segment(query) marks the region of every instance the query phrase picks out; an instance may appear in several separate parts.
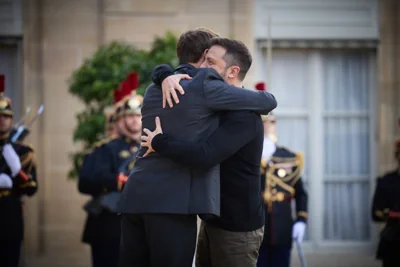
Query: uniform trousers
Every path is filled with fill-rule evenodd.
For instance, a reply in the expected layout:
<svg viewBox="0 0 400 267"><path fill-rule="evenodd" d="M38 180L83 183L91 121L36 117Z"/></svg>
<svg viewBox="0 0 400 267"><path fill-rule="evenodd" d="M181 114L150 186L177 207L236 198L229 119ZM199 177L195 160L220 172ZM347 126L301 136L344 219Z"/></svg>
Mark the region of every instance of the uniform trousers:
<svg viewBox="0 0 400 267"><path fill-rule="evenodd" d="M21 247L21 240L1 240L0 245L0 266L3 267L17 267L19 266Z"/></svg>
<svg viewBox="0 0 400 267"><path fill-rule="evenodd" d="M259 257L257 263L257 267L289 267L290 265L290 257L291 249L285 247L275 246L277 247L272 246L268 247L269 246L262 246L260 249L259 253Z"/></svg>
<svg viewBox="0 0 400 267"><path fill-rule="evenodd" d="M197 215L167 214L122 214L121 219L121 234L120 257L119 267L191 267L196 247L197 229Z"/></svg>
<svg viewBox="0 0 400 267"><path fill-rule="evenodd" d="M118 240L105 240L101 242L91 243L92 266L95 267L117 267L118 265L119 251L120 241Z"/></svg>

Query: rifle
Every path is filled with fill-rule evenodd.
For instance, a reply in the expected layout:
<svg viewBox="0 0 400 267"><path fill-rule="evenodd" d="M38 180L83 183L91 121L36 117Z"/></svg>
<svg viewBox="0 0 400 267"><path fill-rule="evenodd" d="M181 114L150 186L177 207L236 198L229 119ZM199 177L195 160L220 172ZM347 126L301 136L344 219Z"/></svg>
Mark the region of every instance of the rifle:
<svg viewBox="0 0 400 267"><path fill-rule="evenodd" d="M10 134L11 138L10 137L10 142L17 142L15 141L23 142L26 137L27 136L28 136L30 132L29 128L33 123L41 114L43 111L44 107L45 106L41 105L33 119L29 121L28 125L24 125L23 122L26 118L30 111L30 108L27 108L27 111L23 118L19 121L17 125L13 127ZM8 166L4 161L4 163L0 168L0 173L4 173Z"/></svg>
<svg viewBox="0 0 400 267"><path fill-rule="evenodd" d="M112 191L114 192L109 192L101 195L90 200L83 206L84 210L89 213L96 216L100 214L104 209L112 212L116 212L118 202L120 198L120 192ZM133 152L128 158L126 158L123 162L118 168L118 172L128 176L132 169L137 156L137 152Z"/></svg>
<svg viewBox="0 0 400 267"><path fill-rule="evenodd" d="M11 136L10 141L13 142L23 142L25 138L29 135L30 131L29 129L32 125L42 113L44 109L44 105L41 105L37 111L37 112L33 118L25 125L24 122L29 114L31 110L29 106L26 113L21 119L13 128L10 135Z"/></svg>

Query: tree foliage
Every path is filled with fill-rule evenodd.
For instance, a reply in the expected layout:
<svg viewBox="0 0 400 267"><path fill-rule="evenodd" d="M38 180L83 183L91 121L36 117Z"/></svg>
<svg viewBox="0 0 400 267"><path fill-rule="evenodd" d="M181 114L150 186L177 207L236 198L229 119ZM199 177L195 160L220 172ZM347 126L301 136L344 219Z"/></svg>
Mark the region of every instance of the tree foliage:
<svg viewBox="0 0 400 267"><path fill-rule="evenodd" d="M77 178L84 157L94 144L104 137L105 114L104 113L105 108L113 104L113 92L114 88L118 88L119 84L126 79L128 74L136 71L139 75L139 87L136 93L144 94L146 88L151 82L151 71L156 65L166 63L176 67L178 63L176 56L176 45L177 39L174 34L168 32L164 36L155 38L149 51L141 50L127 43L115 41L100 47L90 58L86 59L80 67L73 72L69 80L69 92L80 99L85 105L85 109L76 115L77 125L74 131L73 138L74 143L82 143L83 147L81 151L74 152L70 156L72 163L72 167L68 174L68 178Z"/></svg>

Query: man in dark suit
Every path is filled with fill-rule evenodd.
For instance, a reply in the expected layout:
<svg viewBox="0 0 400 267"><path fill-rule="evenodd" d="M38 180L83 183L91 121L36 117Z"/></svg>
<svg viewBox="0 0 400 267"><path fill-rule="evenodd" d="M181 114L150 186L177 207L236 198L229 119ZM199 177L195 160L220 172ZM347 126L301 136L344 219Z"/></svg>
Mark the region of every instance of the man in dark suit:
<svg viewBox="0 0 400 267"><path fill-rule="evenodd" d="M213 267L238 266L255 267L259 248L263 237L263 227L264 223L263 202L261 196L260 167L261 154L263 145L263 125L259 114L249 111L221 111L219 128L207 139L197 143L180 141L169 135L163 134L159 119L156 120L156 129L153 133L146 129L144 131L149 136L142 136L142 146L149 147L149 151L154 151L175 161L189 166L207 168L221 162L220 168L221 182L221 217L203 218L197 248L196 266L200 267L215 266ZM205 67L214 65L217 70L228 84L241 88L245 73L234 69L248 69L252 61L251 55L245 45L238 41L225 38L214 38L211 42L212 46L206 54Z"/></svg>
<svg viewBox="0 0 400 267"><path fill-rule="evenodd" d="M120 266L151 266L156 267L191 266L196 245L197 225L197 214L220 216L220 203L219 166L215 165L210 168L195 168L177 163L156 153L146 157L141 157L146 153L146 149L141 149L134 168L129 177L121 196L118 210L122 213L122 228ZM164 131L184 141L191 141L195 142L208 137L216 130L219 124L219 110L253 110L263 114L267 113L277 106L275 99L271 94L236 88L225 83L220 75L213 69L197 69L204 61L204 51L210 47L210 39L216 35L204 30L193 30L185 33L180 36L177 46L177 53L181 66L176 70L190 75L194 79L182 81L181 85L185 89L185 94L178 105L172 109L163 109L161 104L162 98L162 89L153 83L146 90L142 111L142 122L144 128L154 128L154 118L158 116L167 124Z"/></svg>

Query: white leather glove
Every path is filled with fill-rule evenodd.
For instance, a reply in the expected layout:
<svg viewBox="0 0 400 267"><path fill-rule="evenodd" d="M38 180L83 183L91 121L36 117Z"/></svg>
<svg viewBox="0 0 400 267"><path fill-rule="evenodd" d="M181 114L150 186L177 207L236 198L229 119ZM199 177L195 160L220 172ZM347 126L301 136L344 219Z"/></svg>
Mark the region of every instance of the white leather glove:
<svg viewBox="0 0 400 267"><path fill-rule="evenodd" d="M1 173L0 176L0 188L5 189L3 188L11 189L13 185L13 181L12 181L11 177L10 177L6 174L5 173Z"/></svg>
<svg viewBox="0 0 400 267"><path fill-rule="evenodd" d="M293 227L292 237L298 241L300 243L302 243L304 237L306 225L304 222L298 221L300 222L296 222Z"/></svg>
<svg viewBox="0 0 400 267"><path fill-rule="evenodd" d="M18 174L21 169L21 164L19 156L17 154L11 144L7 144L3 146L2 154L5 160L11 171L11 176L14 177Z"/></svg>

